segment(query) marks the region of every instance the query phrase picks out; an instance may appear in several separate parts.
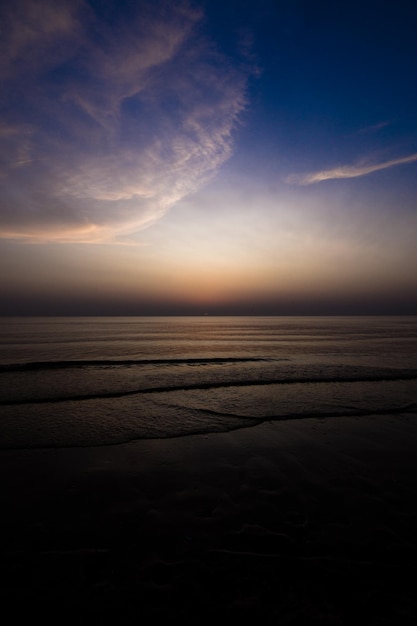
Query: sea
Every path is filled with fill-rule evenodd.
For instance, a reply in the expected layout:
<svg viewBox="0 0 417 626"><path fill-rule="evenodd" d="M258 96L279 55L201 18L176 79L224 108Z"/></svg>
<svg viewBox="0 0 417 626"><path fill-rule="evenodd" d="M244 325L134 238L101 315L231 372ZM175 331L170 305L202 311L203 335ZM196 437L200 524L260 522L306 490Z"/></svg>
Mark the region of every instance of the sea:
<svg viewBox="0 0 417 626"><path fill-rule="evenodd" d="M252 427L267 421L322 419L327 420L349 415L356 420L369 415L417 415L417 316L387 317L219 317L40 317L0 318L0 449L15 449L103 446L153 438L169 438L223 432Z"/></svg>

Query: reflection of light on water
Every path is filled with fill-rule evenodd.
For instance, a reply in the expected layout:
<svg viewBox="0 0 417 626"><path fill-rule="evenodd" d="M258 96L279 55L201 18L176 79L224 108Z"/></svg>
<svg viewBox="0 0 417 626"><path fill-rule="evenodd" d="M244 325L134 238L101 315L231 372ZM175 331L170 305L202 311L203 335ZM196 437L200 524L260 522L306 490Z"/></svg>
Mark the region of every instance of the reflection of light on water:
<svg viewBox="0 0 417 626"><path fill-rule="evenodd" d="M201 309L200 317L168 318L85 318L18 321L4 329L0 342L8 346L7 360L3 357L0 436L0 447L36 447L113 444L143 438L159 438L233 430L268 420L407 412L411 414L416 412L417 373L415 362L417 335L415 318L240 318L214 317Z"/></svg>

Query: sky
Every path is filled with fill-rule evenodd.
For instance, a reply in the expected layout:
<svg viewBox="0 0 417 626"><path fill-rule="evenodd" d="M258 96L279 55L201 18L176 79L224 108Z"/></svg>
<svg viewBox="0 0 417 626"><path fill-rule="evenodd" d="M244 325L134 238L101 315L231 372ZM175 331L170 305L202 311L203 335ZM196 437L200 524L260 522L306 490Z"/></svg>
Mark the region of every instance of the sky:
<svg viewBox="0 0 417 626"><path fill-rule="evenodd" d="M391 2L306 0L170 0L15 0L0 7L0 315L262 315L417 314L417 11L413 0Z"/></svg>

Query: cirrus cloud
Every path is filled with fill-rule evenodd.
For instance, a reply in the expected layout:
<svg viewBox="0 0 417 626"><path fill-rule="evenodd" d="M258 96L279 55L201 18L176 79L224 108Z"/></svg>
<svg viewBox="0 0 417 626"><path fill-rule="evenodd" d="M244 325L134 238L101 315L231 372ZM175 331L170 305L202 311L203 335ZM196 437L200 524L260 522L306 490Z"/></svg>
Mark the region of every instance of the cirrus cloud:
<svg viewBox="0 0 417 626"><path fill-rule="evenodd" d="M0 161L3 167L0 179L0 236L35 241L61 241L96 242L117 240L148 226L160 218L180 199L202 186L232 154L234 129L246 104L245 92L250 69L232 62L200 34L199 27L203 19L202 13L187 2L141 2L139 11L129 12L126 7L109 15L106 2L98 9L83 0L41 0L36 6L29 0L21 0L3 11L3 19L9 26L0 69L4 93L0 139Z"/></svg>
<svg viewBox="0 0 417 626"><path fill-rule="evenodd" d="M380 163L364 163L353 165L345 165L306 174L293 174L284 179L289 183L301 185L308 185L321 182L326 180L354 178L364 176L377 171L404 164L408 164L417 161L417 154L415 153L404 157L390 160Z"/></svg>

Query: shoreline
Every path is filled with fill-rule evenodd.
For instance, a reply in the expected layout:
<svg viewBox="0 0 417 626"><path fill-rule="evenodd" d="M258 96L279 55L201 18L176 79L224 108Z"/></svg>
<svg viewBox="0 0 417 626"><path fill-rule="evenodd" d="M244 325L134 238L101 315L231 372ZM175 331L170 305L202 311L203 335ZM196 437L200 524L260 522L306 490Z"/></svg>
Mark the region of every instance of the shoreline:
<svg viewBox="0 0 417 626"><path fill-rule="evenodd" d="M417 414L352 418L316 419L264 424L231 432L171 439L147 440L100 448L0 451L3 512L1 521L3 546L4 604L12 602L16 610L29 610L48 620L60 606L68 609L60 623L103 623L112 616L123 624L143 618L176 617L192 621L212 621L216 615L256 617L267 623L349 624L360 615L369 624L413 624L417 618L417 602L411 583L417 567Z"/></svg>

